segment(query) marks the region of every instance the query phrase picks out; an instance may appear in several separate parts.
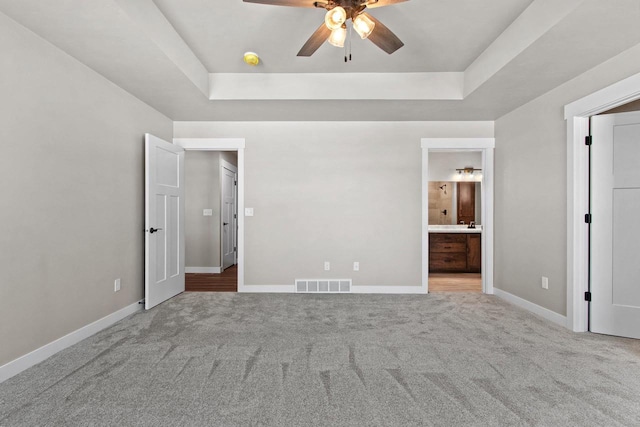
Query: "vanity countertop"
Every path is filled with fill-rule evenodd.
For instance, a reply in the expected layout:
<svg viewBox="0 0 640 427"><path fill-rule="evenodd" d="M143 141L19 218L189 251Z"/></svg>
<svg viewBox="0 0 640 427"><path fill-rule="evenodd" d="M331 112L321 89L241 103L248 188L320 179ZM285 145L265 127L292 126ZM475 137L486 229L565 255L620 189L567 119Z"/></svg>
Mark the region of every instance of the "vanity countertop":
<svg viewBox="0 0 640 427"><path fill-rule="evenodd" d="M476 225L476 228L468 228L468 225L428 225L428 233L482 233L482 225Z"/></svg>

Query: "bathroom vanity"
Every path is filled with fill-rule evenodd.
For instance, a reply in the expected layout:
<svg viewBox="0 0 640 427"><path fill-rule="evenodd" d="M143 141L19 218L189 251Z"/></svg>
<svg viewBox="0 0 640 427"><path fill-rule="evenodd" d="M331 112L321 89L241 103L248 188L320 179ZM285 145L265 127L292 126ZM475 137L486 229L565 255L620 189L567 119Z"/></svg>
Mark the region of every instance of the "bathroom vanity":
<svg viewBox="0 0 640 427"><path fill-rule="evenodd" d="M459 272L476 273L481 272L481 226L471 229L466 226L455 226L438 225L429 227L429 272Z"/></svg>

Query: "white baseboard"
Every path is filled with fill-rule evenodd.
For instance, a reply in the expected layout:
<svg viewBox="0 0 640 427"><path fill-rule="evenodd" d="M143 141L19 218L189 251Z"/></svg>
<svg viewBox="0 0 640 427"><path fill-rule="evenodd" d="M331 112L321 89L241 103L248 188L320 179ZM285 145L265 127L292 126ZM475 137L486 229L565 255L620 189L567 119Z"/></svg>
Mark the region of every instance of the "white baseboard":
<svg viewBox="0 0 640 427"><path fill-rule="evenodd" d="M521 308L525 309L550 321L564 327L567 327L567 319L566 317L529 301L521 298L510 293L494 287L494 295Z"/></svg>
<svg viewBox="0 0 640 427"><path fill-rule="evenodd" d="M128 306L102 318L87 325L35 350L4 365L0 366L0 383L41 362L61 351L85 339L110 326L130 315L141 310L144 306L137 302Z"/></svg>
<svg viewBox="0 0 640 427"><path fill-rule="evenodd" d="M185 273L203 273L214 274L218 274L222 272L222 268L220 267L185 267Z"/></svg>
<svg viewBox="0 0 640 427"><path fill-rule="evenodd" d="M422 294L427 295L426 290L421 286L362 286L354 285L351 289L351 293L358 294Z"/></svg>

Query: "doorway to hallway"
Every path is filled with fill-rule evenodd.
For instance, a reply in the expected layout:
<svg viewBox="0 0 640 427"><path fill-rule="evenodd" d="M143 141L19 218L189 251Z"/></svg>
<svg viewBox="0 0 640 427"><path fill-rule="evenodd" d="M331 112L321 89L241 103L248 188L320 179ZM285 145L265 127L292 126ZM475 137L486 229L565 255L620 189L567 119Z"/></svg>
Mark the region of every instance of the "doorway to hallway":
<svg viewBox="0 0 640 427"><path fill-rule="evenodd" d="M190 292L237 292L237 265L230 266L220 273L187 273L185 282L185 291Z"/></svg>
<svg viewBox="0 0 640 427"><path fill-rule="evenodd" d="M187 152L185 158L185 185L186 189L185 206L185 252L186 264L185 291L237 291L237 249L238 215L237 208L238 160L236 151L203 151L193 150Z"/></svg>

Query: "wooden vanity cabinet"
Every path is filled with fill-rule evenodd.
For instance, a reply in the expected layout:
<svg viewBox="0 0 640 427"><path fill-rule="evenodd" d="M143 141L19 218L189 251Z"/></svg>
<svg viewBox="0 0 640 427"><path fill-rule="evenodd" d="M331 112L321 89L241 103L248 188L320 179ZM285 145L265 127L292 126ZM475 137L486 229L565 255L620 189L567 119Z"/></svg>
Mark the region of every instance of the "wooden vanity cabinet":
<svg viewBox="0 0 640 427"><path fill-rule="evenodd" d="M481 233L430 233L429 238L429 272L481 272Z"/></svg>
<svg viewBox="0 0 640 427"><path fill-rule="evenodd" d="M467 234L467 272L481 272L481 234Z"/></svg>

